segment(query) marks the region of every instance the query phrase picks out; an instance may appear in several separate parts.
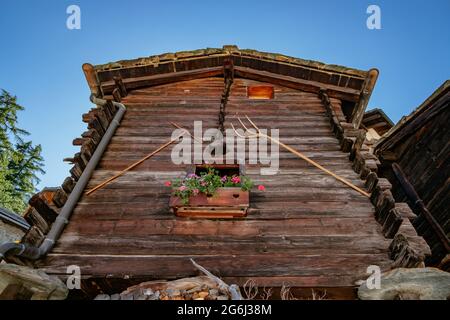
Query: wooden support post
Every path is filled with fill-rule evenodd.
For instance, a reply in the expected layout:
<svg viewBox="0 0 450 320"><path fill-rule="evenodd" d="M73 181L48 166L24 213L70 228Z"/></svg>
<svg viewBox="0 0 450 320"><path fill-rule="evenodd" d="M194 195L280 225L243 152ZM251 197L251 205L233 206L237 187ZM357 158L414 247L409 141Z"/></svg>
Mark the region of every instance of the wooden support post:
<svg viewBox="0 0 450 320"><path fill-rule="evenodd" d="M106 104L103 106L108 109L112 116L114 117L115 114L118 108L111 100L107 100Z"/></svg>
<svg viewBox="0 0 450 320"><path fill-rule="evenodd" d="M367 176L366 178L365 185L369 192L370 193L372 193L376 186L378 182L378 177L376 173L374 172L370 172Z"/></svg>
<svg viewBox="0 0 450 320"><path fill-rule="evenodd" d="M119 76L117 76L113 78L116 86L119 90L121 97L126 97L127 95L127 90L124 83L123 82L122 78Z"/></svg>
<svg viewBox="0 0 450 320"><path fill-rule="evenodd" d="M94 115L99 121L105 133L109 125L109 122L107 117L103 110L100 108L95 108L97 109L93 109L92 112Z"/></svg>
<svg viewBox="0 0 450 320"><path fill-rule="evenodd" d="M367 106L371 95L378 77L379 71L376 69L371 69L369 71L362 88L359 99L354 108L350 119L355 129L358 129L360 126Z"/></svg>
<svg viewBox="0 0 450 320"><path fill-rule="evenodd" d="M73 167L70 170L71 175L74 180L76 181L80 178L83 171L80 167L79 164L75 163Z"/></svg>
<svg viewBox="0 0 450 320"><path fill-rule="evenodd" d="M78 164L82 171L84 171L85 168L87 163L85 163L85 162L82 158L80 152L79 152L75 154L73 160L74 158L74 163Z"/></svg>
<svg viewBox="0 0 450 320"><path fill-rule="evenodd" d="M26 233L23 237L22 240L23 243L29 244L29 245L38 247L41 244L45 237L42 231L36 226L32 226Z"/></svg>
<svg viewBox="0 0 450 320"><path fill-rule="evenodd" d="M29 201L30 206L34 207L45 220L48 224L50 224L54 222L58 214L57 213L51 206L51 200L47 199L44 191L42 191L32 196Z"/></svg>
<svg viewBox="0 0 450 320"><path fill-rule="evenodd" d="M72 191L75 185L75 181L70 177L67 177L64 181L61 186L62 188L66 193L66 194L70 194Z"/></svg>
<svg viewBox="0 0 450 320"><path fill-rule="evenodd" d="M90 129L82 134L82 137L85 138L89 138L93 141L95 145L98 145L101 139L101 137L99 133L94 129Z"/></svg>
<svg viewBox="0 0 450 320"><path fill-rule="evenodd" d="M387 216L383 225L383 233L386 238L392 239L397 233L403 221L403 219L397 211L393 208L389 212Z"/></svg>
<svg viewBox="0 0 450 320"><path fill-rule="evenodd" d="M49 230L49 225L46 221L39 213L36 209L30 206L29 206L24 215L24 219L32 226L36 227L40 230L42 234L46 234Z"/></svg>
<svg viewBox="0 0 450 320"><path fill-rule="evenodd" d="M410 268L421 267L425 265L424 264L425 257L431 253L428 246L424 246L422 237L416 237L416 238L407 236L399 232L394 238L389 247L390 254L390 258L394 261L393 266L395 268L401 268L399 267Z"/></svg>
<svg viewBox="0 0 450 320"><path fill-rule="evenodd" d="M101 89L100 83L99 83L96 71L92 64L86 63L82 65L82 68L84 73L90 89L92 94L96 96L98 96L102 94Z"/></svg>
<svg viewBox="0 0 450 320"><path fill-rule="evenodd" d="M112 96L113 96L115 101L118 102L120 102L122 99L122 97L118 88L115 88L112 92Z"/></svg>
<svg viewBox="0 0 450 320"><path fill-rule="evenodd" d="M226 107L231 89L232 84L234 80L234 65L232 59L229 58L224 60L223 70L224 78L224 87L221 99L219 111L219 129L223 133L225 129L224 128L225 117L226 111Z"/></svg>
<svg viewBox="0 0 450 320"><path fill-rule="evenodd" d="M98 132L100 136L103 136L105 132L105 131L102 126L98 119L94 117L94 118L91 119L88 124L88 129L94 129Z"/></svg>
<svg viewBox="0 0 450 320"><path fill-rule="evenodd" d="M53 198L53 202L57 208L62 208L66 202L68 197L64 190L61 188L57 188L57 189L54 194Z"/></svg>

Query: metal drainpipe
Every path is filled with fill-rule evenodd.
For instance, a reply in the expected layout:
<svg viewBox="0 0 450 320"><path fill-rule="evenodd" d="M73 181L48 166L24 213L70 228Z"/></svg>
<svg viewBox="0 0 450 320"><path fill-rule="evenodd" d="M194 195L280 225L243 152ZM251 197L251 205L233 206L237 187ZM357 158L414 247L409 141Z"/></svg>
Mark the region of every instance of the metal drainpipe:
<svg viewBox="0 0 450 320"><path fill-rule="evenodd" d="M39 247L30 246L26 244L14 243L6 243L0 246L0 262L8 254L12 254L16 256L34 260L46 255L53 247L55 243L60 236L71 215L89 180L93 172L100 160L105 150L116 130L127 108L123 104L116 102L112 103L119 108L117 111L95 151L93 155L76 184L73 190L70 194L65 204L58 215L45 239ZM90 98L92 103L102 106L106 104L106 100L97 98L92 94Z"/></svg>

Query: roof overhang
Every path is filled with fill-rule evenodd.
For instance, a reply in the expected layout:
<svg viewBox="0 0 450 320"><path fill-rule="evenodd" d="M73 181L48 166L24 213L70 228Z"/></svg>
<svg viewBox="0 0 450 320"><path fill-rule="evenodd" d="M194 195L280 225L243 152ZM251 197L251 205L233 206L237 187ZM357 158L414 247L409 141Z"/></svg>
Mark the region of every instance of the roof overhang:
<svg viewBox="0 0 450 320"><path fill-rule="evenodd" d="M111 95L116 86L116 80L120 78L127 90L135 89L168 83L223 75L223 67L225 59L231 59L233 63L235 76L250 79L273 83L307 92L317 93L321 90L327 90L328 96L352 103L353 109L349 120L356 128L360 126L364 112L378 76L378 69L372 69L365 71L334 65L330 65L314 61L295 58L279 54L261 52L253 50L242 50L235 46L225 46L221 49L205 49L162 54L138 59L121 61L95 66L88 64L83 64L83 70L92 93L103 97Z"/></svg>
<svg viewBox="0 0 450 320"><path fill-rule="evenodd" d="M396 145L413 134L429 121L431 121L442 112L448 108L448 104L450 100L450 80L447 80L430 96L418 107L409 115L404 117L381 138L377 143L375 147L376 153L379 154L394 149Z"/></svg>
<svg viewBox="0 0 450 320"><path fill-rule="evenodd" d="M390 118L384 113L384 111L378 108L366 111L363 117L362 124L367 129L373 129L381 136L392 128L394 124Z"/></svg>
<svg viewBox="0 0 450 320"><path fill-rule="evenodd" d="M24 230L24 231L29 230L30 226L26 220L22 217L5 208L0 208L0 220Z"/></svg>

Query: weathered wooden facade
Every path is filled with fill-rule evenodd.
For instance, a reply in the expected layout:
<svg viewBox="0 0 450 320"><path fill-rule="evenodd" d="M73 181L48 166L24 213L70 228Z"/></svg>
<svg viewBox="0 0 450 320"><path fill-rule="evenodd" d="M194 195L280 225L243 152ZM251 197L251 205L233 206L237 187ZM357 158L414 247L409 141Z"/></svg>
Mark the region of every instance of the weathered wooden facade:
<svg viewBox="0 0 450 320"><path fill-rule="evenodd" d="M427 261L430 265L438 265L446 257L447 268L449 268L448 257L450 246L449 242L450 228L450 122L450 81L447 81L440 87L413 112L408 116L403 118L376 146L376 153L381 161L381 175L387 177L393 185L393 194L396 201L408 202L417 216L413 223L417 230L428 242L433 254Z"/></svg>
<svg viewBox="0 0 450 320"><path fill-rule="evenodd" d="M280 148L280 169L277 175L260 175L260 165L246 165L246 174L266 187L266 191L252 190L248 217L232 219L190 219L174 216L169 210L170 189L164 186L164 180L185 175L186 165L175 165L170 158L170 148L166 149L95 193L81 197L64 232L51 252L36 264L48 273L65 277L68 265L80 265L83 278L83 291L91 297L101 291L112 293L138 282L151 279L173 279L195 275L196 271L190 262L191 257L227 282L242 285L250 278L259 286L279 288L285 285L291 286L297 294L311 294L311 289L326 290L328 298L353 298L357 280L366 279L368 265L378 265L383 270L400 266L411 267L420 265L430 250L409 222L414 216L406 203L394 203L390 183L377 175L379 162L365 143L365 130L361 128L361 122L378 74L378 70L363 71L251 50L241 50L234 46L226 46L222 49L209 49L163 55L97 66L83 65L90 89L96 96L122 102L128 109L88 184L89 189L156 149L169 138L173 130L168 121L174 121L191 131L195 120L203 120L203 128L229 128L236 114L248 115L262 128L280 128L280 140L371 194L370 199ZM24 238L24 242L39 245L86 166L116 111L114 105L110 103L91 110L82 116L89 129L73 142L82 148L71 160L74 164L70 175L58 189L32 197L32 210L27 215L38 221ZM273 87L273 97L263 100L248 99L248 89L252 86Z"/></svg>

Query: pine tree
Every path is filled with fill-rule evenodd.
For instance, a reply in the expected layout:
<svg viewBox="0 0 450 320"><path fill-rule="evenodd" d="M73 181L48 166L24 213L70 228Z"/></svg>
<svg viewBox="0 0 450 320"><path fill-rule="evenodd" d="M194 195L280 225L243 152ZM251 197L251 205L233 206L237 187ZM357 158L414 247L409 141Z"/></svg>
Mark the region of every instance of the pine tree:
<svg viewBox="0 0 450 320"><path fill-rule="evenodd" d="M39 181L37 174L44 173L43 168L43 159L41 155L42 149L40 145L33 146L31 141L24 141L24 137L30 134L26 131L17 127L17 113L25 109L17 103L17 98L11 95L6 91L2 89L0 97L0 206L11 210L18 213L22 213L26 208L29 197L36 191L35 186Z"/></svg>

